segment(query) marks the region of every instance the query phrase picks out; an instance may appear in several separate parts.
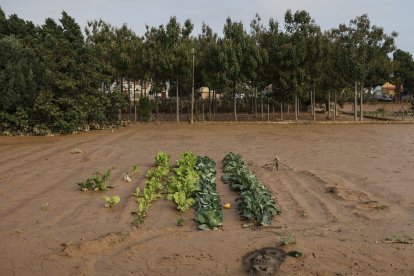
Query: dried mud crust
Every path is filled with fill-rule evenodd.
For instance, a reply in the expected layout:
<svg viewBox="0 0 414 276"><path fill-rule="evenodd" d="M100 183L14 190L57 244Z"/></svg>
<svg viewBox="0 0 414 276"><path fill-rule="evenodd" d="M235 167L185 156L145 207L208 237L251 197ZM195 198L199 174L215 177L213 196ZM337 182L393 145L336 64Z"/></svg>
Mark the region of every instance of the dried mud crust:
<svg viewBox="0 0 414 276"><path fill-rule="evenodd" d="M285 261L286 255L284 251L278 248L272 247L267 247L248 253L243 259L244 270L253 275L272 275L276 274L279 270L280 265Z"/></svg>

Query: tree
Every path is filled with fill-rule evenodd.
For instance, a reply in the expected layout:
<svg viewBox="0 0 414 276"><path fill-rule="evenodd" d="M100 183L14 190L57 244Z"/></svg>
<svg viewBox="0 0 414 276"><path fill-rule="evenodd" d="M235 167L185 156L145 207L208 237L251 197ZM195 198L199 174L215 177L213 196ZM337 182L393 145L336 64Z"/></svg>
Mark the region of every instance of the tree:
<svg viewBox="0 0 414 276"><path fill-rule="evenodd" d="M395 68L394 71L394 78L398 87L403 84L404 91L408 91L411 95L414 94L414 63L412 55L408 52L403 51L398 48L393 54L393 60Z"/></svg>
<svg viewBox="0 0 414 276"><path fill-rule="evenodd" d="M320 27L316 25L314 21L306 11L297 11L293 14L289 9L285 14L285 19L286 41L283 47L284 51L283 64L285 71L281 77L285 79L284 83L294 91L295 107L295 119L298 120L298 105L299 107L298 99L299 95L303 97L307 94L306 90L310 86L314 85L316 76L319 75L318 68L320 57L319 49Z"/></svg>

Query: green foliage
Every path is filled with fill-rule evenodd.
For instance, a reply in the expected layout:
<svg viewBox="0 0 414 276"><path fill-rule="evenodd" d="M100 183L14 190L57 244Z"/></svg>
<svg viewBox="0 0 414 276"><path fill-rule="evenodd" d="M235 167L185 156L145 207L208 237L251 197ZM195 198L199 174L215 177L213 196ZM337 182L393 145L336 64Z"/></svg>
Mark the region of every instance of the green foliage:
<svg viewBox="0 0 414 276"><path fill-rule="evenodd" d="M106 93L99 90L104 79L102 68L96 65L96 53L90 46L86 44L79 25L66 12L62 12L59 26L53 19L48 18L43 26L34 26L32 22L22 20L15 15L1 23L8 27L2 31L0 38L0 100L0 132L21 133L32 132L36 134L61 133L70 133L81 130L88 129L90 125L102 127L118 124L118 111L126 106L125 96L118 93Z"/></svg>
<svg viewBox="0 0 414 276"><path fill-rule="evenodd" d="M135 174L139 172L139 169L137 164L133 164L132 166L131 164L130 172L131 170L131 174Z"/></svg>
<svg viewBox="0 0 414 276"><path fill-rule="evenodd" d="M281 246L285 246L297 243L295 238L292 234L288 233L286 234L282 234L278 235L278 239L280 243Z"/></svg>
<svg viewBox="0 0 414 276"><path fill-rule="evenodd" d="M170 170L169 166L169 162L170 156L163 152L158 152L155 157L155 168L148 170L146 174L148 178L145 187L141 193L139 187L137 187L135 193L131 194L137 198L138 207L137 210L137 215L134 220L134 224L138 225L144 222L144 218L146 217L150 203L158 198L162 197L161 192L163 191L165 182L167 177Z"/></svg>
<svg viewBox="0 0 414 276"><path fill-rule="evenodd" d="M139 100L139 116L140 120L144 122L148 122L151 120L152 112L152 108L150 100L148 97L141 97Z"/></svg>
<svg viewBox="0 0 414 276"><path fill-rule="evenodd" d="M194 192L198 189L197 183L199 179L198 173L195 171L194 167L197 160L197 156L190 152L185 152L180 155L180 158L177 162L178 167L173 170L173 176L169 180L167 187L167 199L172 200L177 204L177 209L181 211L185 211L189 209L195 202L194 196Z"/></svg>
<svg viewBox="0 0 414 276"><path fill-rule="evenodd" d="M113 197L107 196L103 196L103 198L105 202L105 208L111 208L118 204L120 201L120 197L118 196L111 196Z"/></svg>
<svg viewBox="0 0 414 276"><path fill-rule="evenodd" d="M100 190L105 191L109 188L111 188L112 187L108 185L108 181L110 176L110 170L107 170L103 173L102 173L98 171L92 174L93 175L83 182L81 182L77 183L81 189L82 191L91 190Z"/></svg>
<svg viewBox="0 0 414 276"><path fill-rule="evenodd" d="M167 154L163 152L160 151L156 153L155 160L155 164L157 167L164 168L169 168L170 158L171 157Z"/></svg>
<svg viewBox="0 0 414 276"><path fill-rule="evenodd" d="M207 156L203 157L198 156L195 168L199 176L199 181L198 186L200 187L196 194L196 221L199 225L199 229L203 230L207 230L211 228L221 227L223 219L222 204L216 188L216 184L215 180L216 175L215 162Z"/></svg>
<svg viewBox="0 0 414 276"><path fill-rule="evenodd" d="M166 88L166 83L181 89L183 95L192 82L192 49L195 49L195 87L208 86L211 90L223 91L225 100L233 100L233 107L236 120L237 95L242 92L249 98L256 98L253 93L272 84L272 91L268 96L275 100L290 103L297 94L301 103L309 102L309 90L319 90L317 101L326 102L329 89L340 91L352 88L356 80L367 87L385 81L394 81L399 89L401 84L412 94L414 85L413 61L410 54L399 50L395 51L394 39L397 33L386 34L383 28L373 25L365 14L352 19L348 25L341 24L336 28L323 33L308 12L301 10L294 12L288 10L282 20L284 26L279 26L277 19L270 18L268 26L263 26L259 15L254 16L248 31L243 23L227 18L223 30L224 36L220 37L207 25L203 23L201 36L193 37L193 23L188 18L182 25L172 16L166 24L155 27L147 27L144 35L137 35L125 24L117 28L101 20L88 22L85 40L79 24L64 11L58 22L48 17L43 25L37 26L14 15L7 17L0 13L0 131L17 133L32 132L37 134L58 133L69 133L90 128L102 128L118 124L119 111L125 110L128 104L124 87L119 84L125 80L140 80L151 83L154 93ZM140 121L152 121L152 101L144 97L139 100L138 109ZM113 91L113 83L118 84L117 93ZM394 61L389 57L394 53Z"/></svg>
<svg viewBox="0 0 414 276"><path fill-rule="evenodd" d="M184 226L184 219L180 217L181 218L177 218L176 223L176 225L180 227Z"/></svg>
<svg viewBox="0 0 414 276"><path fill-rule="evenodd" d="M239 191L240 195L237 201L239 201L238 206L239 212L242 219L253 221L260 225L270 225L273 216L280 213L279 209L276 206L274 197L271 194L256 178L253 172L248 169L244 164L241 155L240 155L229 152L222 161L223 165L224 174L222 178L224 182L229 184L231 189L235 191Z"/></svg>
<svg viewBox="0 0 414 276"><path fill-rule="evenodd" d="M414 95L414 63L412 55L408 52L403 51L398 48L393 54L393 61L395 68L394 77L394 81L395 79L397 86L398 90L400 85L403 85L405 91L411 92L409 93ZM398 92L403 92L402 90Z"/></svg>

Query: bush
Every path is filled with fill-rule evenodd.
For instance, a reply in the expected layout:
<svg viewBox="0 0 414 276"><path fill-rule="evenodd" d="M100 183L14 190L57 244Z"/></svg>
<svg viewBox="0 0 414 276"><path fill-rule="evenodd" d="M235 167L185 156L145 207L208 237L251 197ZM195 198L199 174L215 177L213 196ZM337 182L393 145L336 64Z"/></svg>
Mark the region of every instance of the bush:
<svg viewBox="0 0 414 276"><path fill-rule="evenodd" d="M9 131L16 132L25 132L29 131L30 126L29 123L29 117L27 111L24 109L19 107L15 113L16 114L9 114L4 112L0 112L0 131L5 132Z"/></svg>
<svg viewBox="0 0 414 276"><path fill-rule="evenodd" d="M148 97L141 97L139 100L139 117L141 121L148 122L151 120L152 114L152 108L151 103Z"/></svg>

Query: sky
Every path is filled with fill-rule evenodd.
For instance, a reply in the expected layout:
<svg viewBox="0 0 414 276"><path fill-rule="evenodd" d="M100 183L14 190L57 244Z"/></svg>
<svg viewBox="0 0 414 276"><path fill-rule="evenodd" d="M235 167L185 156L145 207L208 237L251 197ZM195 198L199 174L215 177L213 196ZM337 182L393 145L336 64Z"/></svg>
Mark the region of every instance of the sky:
<svg viewBox="0 0 414 276"><path fill-rule="evenodd" d="M194 34L200 33L203 21L221 36L223 27L226 17L230 17L234 21L242 21L247 28L257 12L261 16L263 24L267 24L269 18L275 18L278 22L283 23L283 18L286 10L306 10L322 29L326 30L337 27L341 23L348 24L350 20L365 13L369 16L372 24L383 27L386 33L391 34L394 30L399 34L396 40L397 47L414 55L414 0L249 0L134 0L0 0L0 6L7 15L16 14L20 17L39 25L43 24L46 18L59 19L63 10L76 19L83 30L89 20L102 19L114 26L120 26L125 23L138 35L143 35L145 31L145 25L156 26L167 23L171 16L176 16L178 21L182 23L188 18L194 23Z"/></svg>

